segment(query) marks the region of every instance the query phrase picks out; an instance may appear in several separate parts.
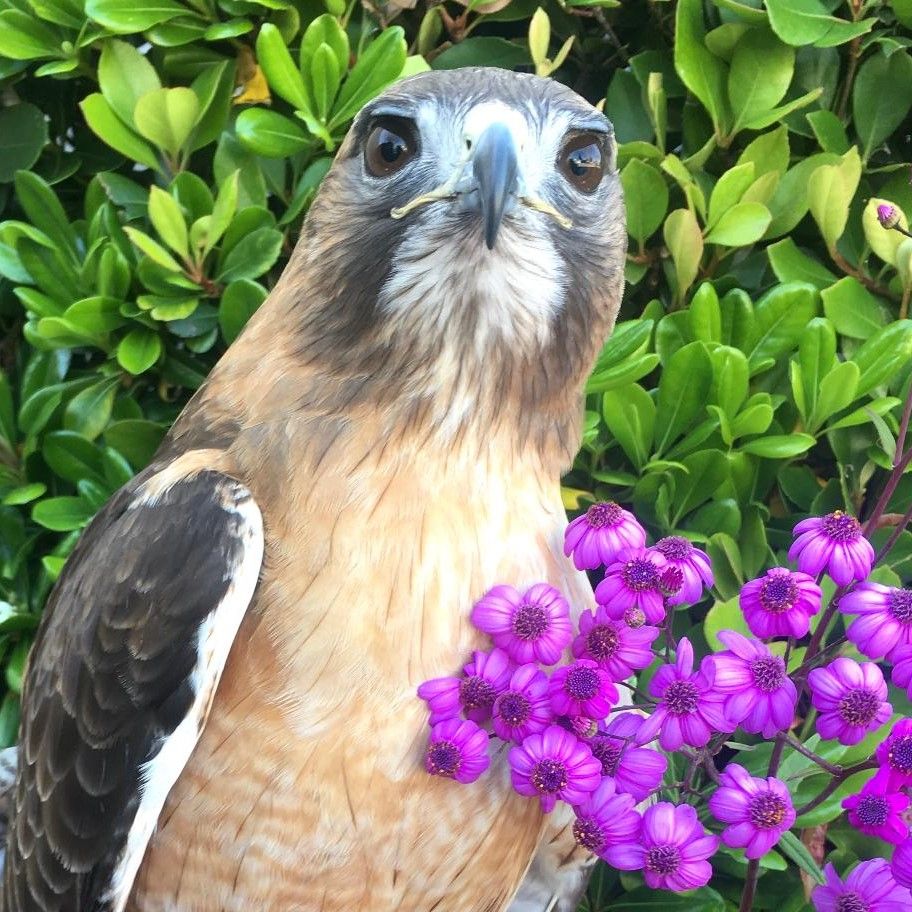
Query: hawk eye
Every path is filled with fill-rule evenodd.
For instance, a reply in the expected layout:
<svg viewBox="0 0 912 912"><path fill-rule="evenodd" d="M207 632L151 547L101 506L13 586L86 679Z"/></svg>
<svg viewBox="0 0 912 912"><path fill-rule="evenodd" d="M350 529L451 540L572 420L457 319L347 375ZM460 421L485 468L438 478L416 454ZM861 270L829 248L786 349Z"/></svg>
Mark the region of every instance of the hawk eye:
<svg viewBox="0 0 912 912"><path fill-rule="evenodd" d="M417 136L413 125L404 118L385 117L375 122L366 140L364 151L365 166L370 174L376 177L386 177L395 174L414 158L418 150Z"/></svg>
<svg viewBox="0 0 912 912"><path fill-rule="evenodd" d="M585 193L593 193L599 185L605 172L606 157L604 152L605 136L591 132L574 133L564 144L559 155L558 165L565 178L578 190Z"/></svg>

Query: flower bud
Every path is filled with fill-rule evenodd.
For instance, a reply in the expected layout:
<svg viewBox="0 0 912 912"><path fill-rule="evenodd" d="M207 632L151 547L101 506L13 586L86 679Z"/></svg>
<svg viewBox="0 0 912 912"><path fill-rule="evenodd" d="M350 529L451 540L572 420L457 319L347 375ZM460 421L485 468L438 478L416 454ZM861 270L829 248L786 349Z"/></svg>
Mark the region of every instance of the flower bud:
<svg viewBox="0 0 912 912"><path fill-rule="evenodd" d="M900 224L900 215L898 211L894 206L886 204L882 204L877 206L877 217L881 226L886 229L892 229Z"/></svg>

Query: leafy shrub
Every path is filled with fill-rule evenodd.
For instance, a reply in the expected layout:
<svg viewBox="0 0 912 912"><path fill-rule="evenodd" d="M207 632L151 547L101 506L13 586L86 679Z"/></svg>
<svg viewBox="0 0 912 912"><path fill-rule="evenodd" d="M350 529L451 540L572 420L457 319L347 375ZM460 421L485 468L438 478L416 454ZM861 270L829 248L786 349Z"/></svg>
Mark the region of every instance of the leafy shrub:
<svg viewBox="0 0 912 912"><path fill-rule="evenodd" d="M552 74L606 109L615 125L629 220L628 287L620 321L589 382L584 444L564 487L568 509L602 497L632 504L654 537L678 531L707 546L717 570L712 600L677 613L675 627L705 652L718 628L737 625L737 588L783 554L795 515L843 508L865 517L891 468L912 350L912 241L879 225L875 209L883 200L912 215L907 118L912 107L911 0L639 0L497 0L463 3L284 0L0 0L0 394L0 641L8 690L0 708L0 743L14 741L23 661L44 600L80 530L109 495L147 462L168 426L275 282L297 238L303 215L355 110L398 77L423 69L488 64ZM799 907L803 892L796 867L761 889L756 908ZM733 855L717 884L686 907L715 909L734 896L745 865ZM893 492L875 542L883 542L912 504L912 487L904 477ZM888 583L908 576L912 536L904 532L877 573ZM591 907L596 910L623 886L637 894L637 879L607 872L592 886ZM872 850L840 822L828 831L844 862ZM778 855L765 868L787 868Z"/></svg>

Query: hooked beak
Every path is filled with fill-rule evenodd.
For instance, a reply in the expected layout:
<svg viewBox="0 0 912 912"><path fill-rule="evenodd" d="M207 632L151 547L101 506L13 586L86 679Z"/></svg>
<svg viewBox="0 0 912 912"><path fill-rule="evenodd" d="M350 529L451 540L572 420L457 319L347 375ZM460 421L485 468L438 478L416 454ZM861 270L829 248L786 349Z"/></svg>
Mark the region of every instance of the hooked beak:
<svg viewBox="0 0 912 912"><path fill-rule="evenodd" d="M474 173L478 186L478 192L484 226L485 243L489 250L494 248L508 199L516 190L518 169L517 153L510 130L504 124L494 123L483 132L477 141L472 160Z"/></svg>

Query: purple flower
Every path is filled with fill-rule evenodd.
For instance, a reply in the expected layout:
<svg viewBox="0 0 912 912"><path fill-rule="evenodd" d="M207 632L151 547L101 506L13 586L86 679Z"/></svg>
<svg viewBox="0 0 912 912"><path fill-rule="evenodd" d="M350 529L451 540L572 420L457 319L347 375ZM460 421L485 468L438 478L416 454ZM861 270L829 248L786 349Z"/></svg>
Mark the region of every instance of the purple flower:
<svg viewBox="0 0 912 912"><path fill-rule="evenodd" d="M639 549L645 547L646 535L645 531L632 514L612 501L593 504L586 513L572 521L565 530L564 553L568 556L572 555L575 566L579 569L593 569L613 563L620 552L630 548Z"/></svg>
<svg viewBox="0 0 912 912"><path fill-rule="evenodd" d="M744 847L747 859L761 858L778 842L783 832L791 828L796 816L787 787L778 779L771 777L765 779L752 777L741 765L730 763L720 777L720 785L709 799L708 805L711 813L721 822L728 824L722 834L723 843L731 847Z"/></svg>
<svg viewBox="0 0 912 912"><path fill-rule="evenodd" d="M864 536L857 518L838 510L823 517L811 517L797 524L793 531L797 537L788 554L789 560L797 560L799 570L815 577L824 569L838 585L845 586L851 582L864 580L870 573L875 557L873 548Z"/></svg>
<svg viewBox="0 0 912 912"><path fill-rule="evenodd" d="M759 733L765 738L770 738L778 732L787 730L793 721L798 692L787 674L784 659L771 654L769 648L757 640L749 639L733 631L725 630L719 633L719 638L730 650L712 657L714 672L713 689L725 695L725 714L732 725L740 724L746 732Z"/></svg>
<svg viewBox="0 0 912 912"><path fill-rule="evenodd" d="M802 572L792 572L785 568L777 567L768 570L764 576L749 582L742 587L739 598L740 606L750 629L754 635L763 639L780 636L802 637L809 632L810 618L820 610L822 591L813 578Z"/></svg>
<svg viewBox="0 0 912 912"><path fill-rule="evenodd" d="M667 758L657 751L635 746L632 742L643 721L643 717L633 712L613 714L608 724L593 736L588 742L594 756L601 764L603 777L613 781L618 792L631 795L638 803L654 792L661 784L668 766Z"/></svg>
<svg viewBox="0 0 912 912"><path fill-rule="evenodd" d="M887 204L879 204L876 211L878 221L882 227L889 230L899 225L901 220L898 211L894 206Z"/></svg>
<svg viewBox="0 0 912 912"><path fill-rule="evenodd" d="M563 651L569 644L573 635L568 603L557 589L545 583L538 583L522 593L510 586L500 585L493 587L472 609L471 620L478 629L489 634L496 645L504 649L515 662L522 664L537 661L545 665L553 665L559 660Z"/></svg>
<svg viewBox="0 0 912 912"><path fill-rule="evenodd" d="M891 660L894 666L892 671L891 680L895 686L906 689L909 699L912 699L912 646L900 646L893 652Z"/></svg>
<svg viewBox="0 0 912 912"><path fill-rule="evenodd" d="M469 720L449 719L433 726L431 732L424 760L425 768L431 775L454 779L462 783L470 783L478 779L488 767L490 762L487 752L489 740L489 735L475 723Z"/></svg>
<svg viewBox="0 0 912 912"><path fill-rule="evenodd" d="M514 671L504 692L497 697L493 707L493 727L496 734L504 740L519 743L529 735L543 730L550 724L552 716L548 694L548 679L544 672L533 662L521 666Z"/></svg>
<svg viewBox="0 0 912 912"><path fill-rule="evenodd" d="M907 912L912 897L907 889L898 885L892 876L889 865L882 857L859 863L843 883L830 863L824 869L825 883L813 889L811 900L817 912Z"/></svg>
<svg viewBox="0 0 912 912"><path fill-rule="evenodd" d="M707 860L718 849L719 837L707 834L698 819L695 809L688 805L676 806L667 802L661 802L648 808L644 813L638 841L608 847L603 857L612 865L621 870L643 870L646 883L649 887L678 891L692 890L707 884L712 875L712 868Z"/></svg>
<svg viewBox="0 0 912 912"><path fill-rule="evenodd" d="M714 583L710 559L704 552L694 547L687 539L676 535L659 539L653 550L661 556L664 565L679 570L682 575L682 582L679 588L667 598L667 604L671 606L686 603L695 603L702 597L704 586L708 589L712 587Z"/></svg>
<svg viewBox="0 0 912 912"><path fill-rule="evenodd" d="M664 665L655 674L649 684L649 693L660 701L652 714L641 725L636 739L639 744L648 743L659 732L659 743L664 750L677 750L684 744L702 748L707 744L713 731L732 730L723 712L722 695L713 690L713 669L710 658L705 659L699 672L693 673L693 649L687 637L679 641L674 665Z"/></svg>
<svg viewBox="0 0 912 912"><path fill-rule="evenodd" d="M605 778L583 803L574 807L576 818L573 825L573 833L577 843L597 855L604 858L607 850L612 846L635 841L641 824L641 817L634 809L634 798L630 795L616 793L615 784Z"/></svg>
<svg viewBox="0 0 912 912"><path fill-rule="evenodd" d="M813 669L808 676L813 706L819 710L816 727L822 739L838 739L843 745L854 745L861 741L867 732L876 730L886 722L893 710L887 700L887 687L880 669L873 663L860 664L846 657L839 657L827 666Z"/></svg>
<svg viewBox="0 0 912 912"><path fill-rule="evenodd" d="M847 809L850 824L863 833L896 844L905 841L909 834L908 826L904 821L902 815L911 801L906 794L895 791L887 791L885 781L877 782L876 778L864 786L860 792L843 800L842 806Z"/></svg>
<svg viewBox="0 0 912 912"><path fill-rule="evenodd" d="M556 715L582 716L595 720L604 719L618 699L618 694L607 672L594 661L587 659L580 659L573 663L556 669L551 676L549 683L549 695L552 709Z"/></svg>
<svg viewBox="0 0 912 912"><path fill-rule="evenodd" d="M431 711L430 724L434 725L447 719L456 718L462 713L466 718L480 724L490 719L495 698L507 687L513 667L508 656L503 650L496 648L489 653L478 651L474 652L472 661L464 667L464 678L446 677L429 680L418 687L418 696L427 702Z"/></svg>
<svg viewBox="0 0 912 912"><path fill-rule="evenodd" d="M892 656L900 646L912 644L912 590L892 587L872 582L859 584L839 600L839 609L844 613L861 615L852 621L847 630L847 638L857 645L860 651L872 659L884 657L892 661Z"/></svg>
<svg viewBox="0 0 912 912"><path fill-rule="evenodd" d="M906 888L912 888L912 839L911 837L897 847L893 854L891 862L891 869L893 877L897 883Z"/></svg>
<svg viewBox="0 0 912 912"><path fill-rule="evenodd" d="M579 624L580 633L571 645L574 657L595 660L607 673L612 681L623 681L630 677L634 670L648 668L654 657L650 646L660 633L657 627L649 626L631 627L623 621L611 618L603 607L598 607L594 613L590 610L584 611L580 617Z"/></svg>
<svg viewBox="0 0 912 912"><path fill-rule="evenodd" d="M912 785L912 719L902 719L894 725L889 735L876 749L876 759L881 764L875 779L883 783L891 792Z"/></svg>
<svg viewBox="0 0 912 912"><path fill-rule="evenodd" d="M640 608L651 625L662 621L665 616L664 598L659 587L661 568L656 555L641 548L624 552L618 561L609 566L603 579L596 588L595 595L598 604L604 606L608 615L613 618L623 618L629 609Z"/></svg>
<svg viewBox="0 0 912 912"><path fill-rule="evenodd" d="M601 782L601 768L588 747L573 735L555 724L540 733L534 733L525 738L520 746L512 748L509 753L509 762L513 787L521 795L540 798L543 811L547 813L553 809L558 799L580 806Z"/></svg>

